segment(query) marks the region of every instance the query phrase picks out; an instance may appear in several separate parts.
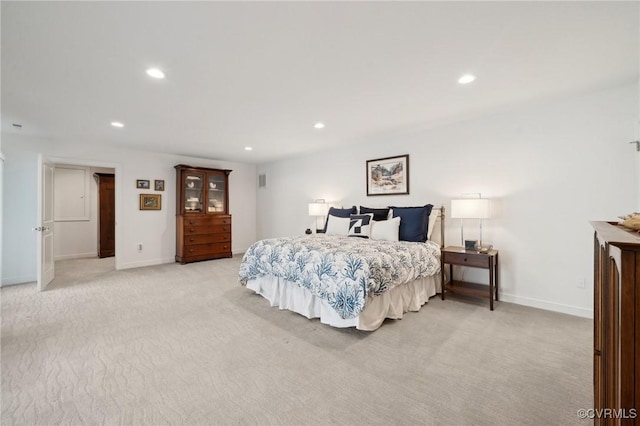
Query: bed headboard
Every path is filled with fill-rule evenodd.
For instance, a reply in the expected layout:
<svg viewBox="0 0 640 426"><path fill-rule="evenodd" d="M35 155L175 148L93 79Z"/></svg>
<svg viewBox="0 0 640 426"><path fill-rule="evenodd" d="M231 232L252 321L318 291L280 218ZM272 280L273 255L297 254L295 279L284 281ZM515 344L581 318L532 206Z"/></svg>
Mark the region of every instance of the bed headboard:
<svg viewBox="0 0 640 426"><path fill-rule="evenodd" d="M442 249L444 247L445 237L445 209L444 205L440 206L440 207L432 209L431 215L438 215L434 224L434 228L431 234L431 240L439 244Z"/></svg>

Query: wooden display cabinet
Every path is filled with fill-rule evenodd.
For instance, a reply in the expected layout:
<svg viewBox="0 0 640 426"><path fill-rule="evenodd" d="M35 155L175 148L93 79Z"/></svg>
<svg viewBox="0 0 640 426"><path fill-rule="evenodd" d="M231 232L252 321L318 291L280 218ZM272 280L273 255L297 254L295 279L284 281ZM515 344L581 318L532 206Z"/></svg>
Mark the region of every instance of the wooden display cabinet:
<svg viewBox="0 0 640 426"><path fill-rule="evenodd" d="M229 194L228 181L231 170L196 167L180 164L175 167L177 172L176 239L176 261L183 264L203 260L207 260L232 256L231 245L232 241L231 224L231 217L228 206L229 202Z"/></svg>

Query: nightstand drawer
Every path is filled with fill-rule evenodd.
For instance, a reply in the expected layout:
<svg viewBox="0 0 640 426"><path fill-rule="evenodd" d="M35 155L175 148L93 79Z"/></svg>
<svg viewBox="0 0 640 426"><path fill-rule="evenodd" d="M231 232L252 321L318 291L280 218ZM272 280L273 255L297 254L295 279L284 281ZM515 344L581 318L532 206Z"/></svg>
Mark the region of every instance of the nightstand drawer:
<svg viewBox="0 0 640 426"><path fill-rule="evenodd" d="M489 268L490 262L490 256L480 254L472 253L454 253L444 251L444 263L483 268Z"/></svg>

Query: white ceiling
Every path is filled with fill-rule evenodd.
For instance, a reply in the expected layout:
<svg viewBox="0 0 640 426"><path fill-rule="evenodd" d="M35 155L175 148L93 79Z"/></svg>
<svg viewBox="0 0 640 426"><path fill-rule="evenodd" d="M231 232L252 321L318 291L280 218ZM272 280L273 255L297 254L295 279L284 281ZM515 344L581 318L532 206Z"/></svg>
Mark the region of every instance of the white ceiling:
<svg viewBox="0 0 640 426"><path fill-rule="evenodd" d="M2 2L2 131L86 144L106 144L226 160L257 163L349 143L382 140L392 143L402 134L512 108L525 103L639 80L639 2L291 2ZM154 81L144 73L149 66L161 67L168 78ZM469 72L477 75L477 81L464 87L456 83L459 76ZM327 124L323 131L312 128L318 120ZM116 130L109 122L122 121L126 127ZM21 131L10 124L23 124Z"/></svg>

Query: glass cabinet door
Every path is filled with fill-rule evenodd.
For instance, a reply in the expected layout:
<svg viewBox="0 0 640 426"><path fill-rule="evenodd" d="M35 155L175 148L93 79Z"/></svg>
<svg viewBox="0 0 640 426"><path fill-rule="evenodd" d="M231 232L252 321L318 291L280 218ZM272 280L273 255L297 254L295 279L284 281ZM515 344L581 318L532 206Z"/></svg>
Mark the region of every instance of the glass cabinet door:
<svg viewBox="0 0 640 426"><path fill-rule="evenodd" d="M185 212L203 212L203 190L205 177L203 173L187 172L184 174L183 184L185 185L184 190L184 208Z"/></svg>
<svg viewBox="0 0 640 426"><path fill-rule="evenodd" d="M208 185L207 189L208 193L207 212L210 213L221 213L225 212L226 200L225 174L209 173L207 176Z"/></svg>

